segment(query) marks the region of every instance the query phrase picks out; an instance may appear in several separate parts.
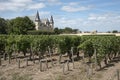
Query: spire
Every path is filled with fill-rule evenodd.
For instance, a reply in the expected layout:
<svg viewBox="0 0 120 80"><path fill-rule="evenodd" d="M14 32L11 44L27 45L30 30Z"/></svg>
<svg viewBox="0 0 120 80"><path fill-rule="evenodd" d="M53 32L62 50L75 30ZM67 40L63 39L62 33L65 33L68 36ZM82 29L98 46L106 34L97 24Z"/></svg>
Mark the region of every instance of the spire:
<svg viewBox="0 0 120 80"><path fill-rule="evenodd" d="M54 23L53 16L51 16L50 22L53 23Z"/></svg>
<svg viewBox="0 0 120 80"><path fill-rule="evenodd" d="M40 21L39 13L38 10L35 18L35 21Z"/></svg>
<svg viewBox="0 0 120 80"><path fill-rule="evenodd" d="M47 26L49 26L49 22L48 17L46 21Z"/></svg>

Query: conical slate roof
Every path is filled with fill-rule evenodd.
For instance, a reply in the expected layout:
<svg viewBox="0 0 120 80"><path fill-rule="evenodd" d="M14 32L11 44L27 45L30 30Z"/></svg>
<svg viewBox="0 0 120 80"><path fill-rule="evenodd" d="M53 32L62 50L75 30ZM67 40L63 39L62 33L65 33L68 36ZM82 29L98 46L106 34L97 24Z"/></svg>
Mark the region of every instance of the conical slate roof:
<svg viewBox="0 0 120 80"><path fill-rule="evenodd" d="M50 22L53 23L54 23L53 16L51 16Z"/></svg>
<svg viewBox="0 0 120 80"><path fill-rule="evenodd" d="M35 21L40 21L39 13L38 10L35 18Z"/></svg>

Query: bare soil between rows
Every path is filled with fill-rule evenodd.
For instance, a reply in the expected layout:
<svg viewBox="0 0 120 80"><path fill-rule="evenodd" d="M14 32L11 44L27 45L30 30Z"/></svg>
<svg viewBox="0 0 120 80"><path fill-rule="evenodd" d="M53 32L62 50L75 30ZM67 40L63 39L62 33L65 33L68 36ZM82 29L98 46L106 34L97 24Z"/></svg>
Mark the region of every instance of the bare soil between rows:
<svg viewBox="0 0 120 80"><path fill-rule="evenodd" d="M44 61L42 66L43 71L40 71L40 67L39 60L36 60L34 64L33 61L28 61L28 66L26 66L26 62L25 59L20 59L20 68L18 68L18 62L14 59L13 58L11 62L9 65L8 60L4 61L2 58L2 66L0 66L0 80L109 80L113 78L115 78L112 80L117 80L117 78L115 74L116 74L116 70L120 70L120 62L118 61L114 61L109 64L109 66L105 67L101 70L99 71L95 71L93 67L93 69L90 69L92 73L89 73L88 70L89 69L87 65L81 60L81 59L77 61L76 60L74 64L75 68L73 68L73 64L71 61L69 64L69 70L67 70L67 65L68 64L64 63L65 69L63 74L63 63L59 64L58 60L58 56L57 55L51 58L54 59L53 64L52 66L51 61L48 62L48 68L46 68L46 65ZM62 58L62 62L63 61L67 58ZM19 78L16 77L21 77Z"/></svg>

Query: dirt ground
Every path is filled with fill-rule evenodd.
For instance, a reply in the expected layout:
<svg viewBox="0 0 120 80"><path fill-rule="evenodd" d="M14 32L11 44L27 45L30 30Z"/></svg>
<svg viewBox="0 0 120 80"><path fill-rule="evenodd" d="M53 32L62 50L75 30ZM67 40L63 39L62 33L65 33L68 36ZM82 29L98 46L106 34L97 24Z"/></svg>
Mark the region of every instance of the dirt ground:
<svg viewBox="0 0 120 80"><path fill-rule="evenodd" d="M24 59L20 59L20 68L18 68L18 62L14 59L13 58L11 62L9 65L8 60L4 61L2 58L2 66L0 66L0 80L117 80L116 71L117 69L120 70L120 63L119 61L115 61L111 62L109 66L108 67L104 67L103 69L99 71L95 71L94 68L90 68L85 64L84 64L82 60L75 61L74 63L74 67L73 69L73 64L71 61L69 64L69 69L68 71L67 64L68 63L64 63L64 74L63 71L63 63L59 64L58 60L58 56L54 56L53 58L57 60L52 62L55 64L53 66L50 61L49 63L48 61L48 68L46 68L46 66L45 62L41 63L44 65L42 65L43 67L43 71L40 71L40 65L38 60L36 60L34 64L32 61L28 61L28 66L26 66L26 60ZM64 60L66 59L61 59Z"/></svg>

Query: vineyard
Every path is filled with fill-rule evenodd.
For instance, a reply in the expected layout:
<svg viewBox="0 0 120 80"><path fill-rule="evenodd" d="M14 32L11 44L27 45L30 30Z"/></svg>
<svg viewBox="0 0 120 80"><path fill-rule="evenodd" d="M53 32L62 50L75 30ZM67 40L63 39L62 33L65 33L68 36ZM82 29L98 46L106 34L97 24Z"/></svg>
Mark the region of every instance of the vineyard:
<svg viewBox="0 0 120 80"><path fill-rule="evenodd" d="M6 68L11 66L16 65L15 68L16 70L20 70L21 71L27 68L28 67L32 67L29 69L35 69L35 72L41 72L44 74L44 78L47 73L49 73L53 71L50 70L56 70L55 74L57 74L56 72L60 73L65 76L69 72L73 73L74 75L74 71L76 71L83 70L78 74L83 74L85 75L78 76L83 77L80 79L75 79L74 77L74 80L96 80L91 75L95 72L97 75L98 71L102 70L106 67L110 66L111 62L116 61L114 60L119 61L120 53L120 37L114 36L70 36L50 35L0 35L0 69L1 71ZM42 80L71 80L69 79L63 79L60 77L59 78L54 78L53 77L52 73L51 73L52 77L53 78L48 79L44 79ZM32 78L28 78L26 79L17 79L20 80L32 80ZM10 80L17 80L16 76L13 77L16 79L14 79L10 77L9 76ZM6 78L0 77L0 80L9 80ZM82 76L86 75L86 78L83 78L84 77ZM33 77L33 80L38 80L38 79L34 79ZM36 70L35 67L35 66L37 66ZM8 75L10 76L12 73ZM57 69L60 68L60 70ZM2 75L1 72L0 75ZM85 71L84 69L85 66ZM72 71L70 70L73 69ZM19 74L14 74L17 75ZM81 63L81 67L80 65ZM24 64L24 68L23 66Z"/></svg>

